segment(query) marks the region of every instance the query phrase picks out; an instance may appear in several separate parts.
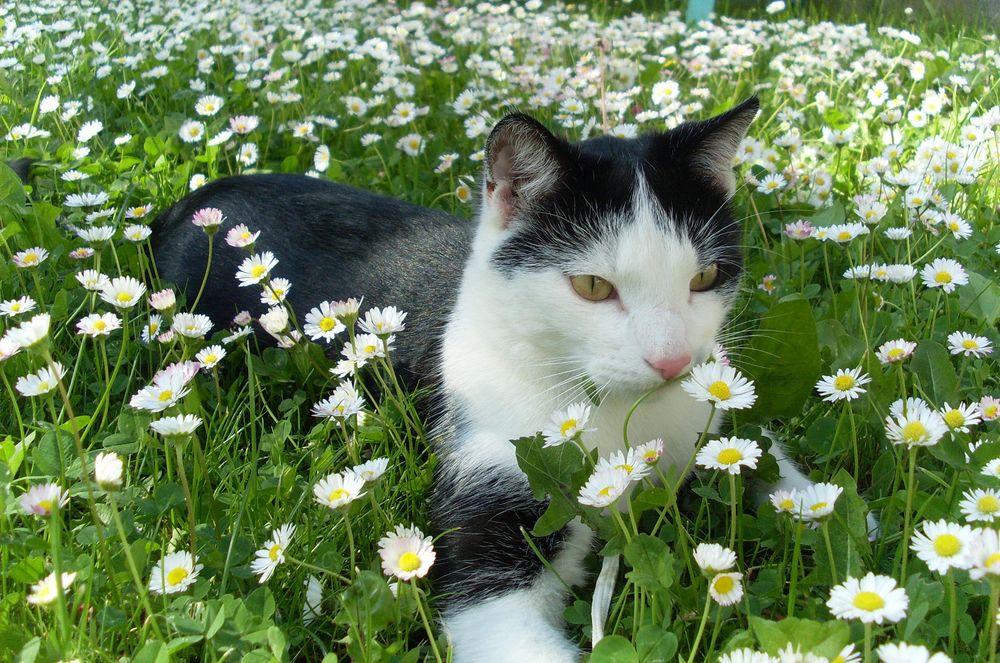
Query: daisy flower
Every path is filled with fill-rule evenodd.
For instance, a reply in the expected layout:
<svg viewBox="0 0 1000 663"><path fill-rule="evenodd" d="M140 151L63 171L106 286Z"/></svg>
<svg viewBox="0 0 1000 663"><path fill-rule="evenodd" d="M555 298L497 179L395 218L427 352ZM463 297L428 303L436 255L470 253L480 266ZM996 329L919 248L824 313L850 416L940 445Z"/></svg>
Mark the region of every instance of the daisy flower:
<svg viewBox="0 0 1000 663"><path fill-rule="evenodd" d="M424 139L419 133L410 133L400 138L396 144L396 148L402 151L409 156L417 156L422 153L424 146Z"/></svg>
<svg viewBox="0 0 1000 663"><path fill-rule="evenodd" d="M381 477L387 469L389 460L386 458L374 458L351 468L350 471L360 477L367 483L375 481Z"/></svg>
<svg viewBox="0 0 1000 663"><path fill-rule="evenodd" d="M909 358L913 353L918 345L914 342L908 341L902 339L889 341L881 345L876 353L877 359L883 364L899 362Z"/></svg>
<svg viewBox="0 0 1000 663"><path fill-rule="evenodd" d="M710 582L709 589L709 593L712 599L720 605L725 606L732 605L738 602L743 596L742 575L737 572L731 572L727 573L719 573L714 576Z"/></svg>
<svg viewBox="0 0 1000 663"><path fill-rule="evenodd" d="M130 407L155 412L160 412L172 406L187 395L189 390L186 386L189 380L184 373L177 371L161 372L158 377L154 377L153 383L142 389L130 399Z"/></svg>
<svg viewBox="0 0 1000 663"><path fill-rule="evenodd" d="M146 291L146 286L135 278L127 276L111 279L100 292L101 299L114 306L121 309L129 309L139 302Z"/></svg>
<svg viewBox="0 0 1000 663"><path fill-rule="evenodd" d="M207 95L198 99L195 105L195 110L198 115L205 116L213 116L217 114L222 107L224 102L221 97L214 95Z"/></svg>
<svg viewBox="0 0 1000 663"><path fill-rule="evenodd" d="M314 405L311 412L315 416L330 419L344 419L361 413L365 403L364 398L359 395L351 383L346 381L337 386L332 395Z"/></svg>
<svg viewBox="0 0 1000 663"><path fill-rule="evenodd" d="M711 401L718 409L725 410L750 408L756 400L753 382L749 380L733 367L715 362L696 365L691 371L689 376L681 385L686 392L698 401Z"/></svg>
<svg viewBox="0 0 1000 663"><path fill-rule="evenodd" d="M244 224L239 224L228 231L225 237L226 244L236 248L242 248L251 246L256 242L260 235L260 231L253 232Z"/></svg>
<svg viewBox="0 0 1000 663"><path fill-rule="evenodd" d="M259 583L263 584L269 580L278 566L285 561L284 551L288 546L296 528L291 524L287 524L273 530L271 538L265 543L263 548L255 552L255 558L251 563L251 572L260 576Z"/></svg>
<svg viewBox="0 0 1000 663"><path fill-rule="evenodd" d="M417 577L424 577L436 559L436 553L433 547L431 537L425 536L416 526L406 527L398 524L394 530L380 539L378 544L383 572L388 576L392 576L404 581Z"/></svg>
<svg viewBox="0 0 1000 663"><path fill-rule="evenodd" d="M935 522L924 522L920 531L914 533L910 545L917 557L924 561L931 570L944 575L951 568L967 569L971 563L970 551L973 535L971 527L939 520Z"/></svg>
<svg viewBox="0 0 1000 663"><path fill-rule="evenodd" d="M664 441L661 439L655 439L645 443L634 447L635 454L642 459L646 463L651 465L657 463L659 459L663 454L664 448Z"/></svg>
<svg viewBox="0 0 1000 663"><path fill-rule="evenodd" d="M9 300L0 303L0 315L7 317L13 317L32 310L36 307L36 303L31 297L23 296L17 299Z"/></svg>
<svg viewBox="0 0 1000 663"><path fill-rule="evenodd" d="M591 411L591 406L585 402L572 403L566 410L558 410L551 415L547 425L542 432L545 439L544 447L557 446L574 439L578 435L584 432L590 432L594 429L587 429L586 425L589 419Z"/></svg>
<svg viewBox="0 0 1000 663"><path fill-rule="evenodd" d="M46 260L50 254L44 247L33 247L15 253L12 257L12 262L18 267L23 269L36 267Z"/></svg>
<svg viewBox="0 0 1000 663"><path fill-rule="evenodd" d="M857 619L864 623L900 622L905 617L908 606L908 598L904 589L897 586L896 581L890 577L869 573L861 579L850 577L843 583L832 588L830 597L826 604L836 618L849 620Z"/></svg>
<svg viewBox="0 0 1000 663"><path fill-rule="evenodd" d="M650 473L651 468L634 449L616 450L607 459L601 458L598 462L598 467L607 467L616 469L624 472L629 475L631 482L640 481Z"/></svg>
<svg viewBox="0 0 1000 663"><path fill-rule="evenodd" d="M292 286L291 282L287 279L278 277L270 280L267 284L262 287L262 292L260 296L261 303L271 306L276 306L284 302Z"/></svg>
<svg viewBox="0 0 1000 663"><path fill-rule="evenodd" d="M5 335L9 340L20 348L25 349L33 348L41 345L48 337L50 322L50 315L46 313L42 313L34 316L30 319L13 328L8 329Z"/></svg>
<svg viewBox="0 0 1000 663"><path fill-rule="evenodd" d="M608 466L598 467L578 493L578 501L584 505L602 508L609 506L624 494L630 482L630 475L623 470Z"/></svg>
<svg viewBox="0 0 1000 663"><path fill-rule="evenodd" d="M994 529L983 528L975 530L970 552L971 564L968 569L970 577L974 580L979 580L988 575L995 579L1000 579L1000 532Z"/></svg>
<svg viewBox="0 0 1000 663"><path fill-rule="evenodd" d="M777 513L796 513L799 499L798 492L794 489L790 490L778 490L771 494L769 498Z"/></svg>
<svg viewBox="0 0 1000 663"><path fill-rule="evenodd" d="M942 653L932 653L925 647L921 645L912 645L904 643L887 643L878 647L877 652L882 663L952 663L952 659Z"/></svg>
<svg viewBox="0 0 1000 663"><path fill-rule="evenodd" d="M149 586L149 591L158 594L171 594L184 591L196 581L199 573L203 569L203 565L197 563L195 556L188 552L181 551L168 554L162 558L158 564L154 566L151 572Z"/></svg>
<svg viewBox="0 0 1000 663"><path fill-rule="evenodd" d="M123 236L128 240L134 242L140 242L149 238L153 231L147 226L137 224L133 224L125 227L123 230Z"/></svg>
<svg viewBox="0 0 1000 663"><path fill-rule="evenodd" d="M341 332L345 330L345 325L339 320L334 311L331 302L324 301L317 307L312 308L306 316L303 332L313 341L322 340L330 342Z"/></svg>
<svg viewBox="0 0 1000 663"><path fill-rule="evenodd" d="M203 338L211 329L213 325L211 320L207 315L191 313L177 313L174 317L172 322L171 329L182 336L189 338Z"/></svg>
<svg viewBox="0 0 1000 663"><path fill-rule="evenodd" d="M983 421L993 421L1000 418L1000 399L988 395L982 397L979 403L979 410Z"/></svg>
<svg viewBox="0 0 1000 663"><path fill-rule="evenodd" d="M709 469L725 470L730 474L737 475L741 473L741 467L755 469L762 452L757 443L751 440L733 437L710 440L698 453L696 457L697 465Z"/></svg>
<svg viewBox="0 0 1000 663"><path fill-rule="evenodd" d="M939 414L930 408L927 404L920 401L909 403L905 411L901 411L902 401L896 401L890 411L898 410L886 418L886 435L892 443L910 447L935 445L948 431L947 426Z"/></svg>
<svg viewBox="0 0 1000 663"><path fill-rule="evenodd" d="M76 279L86 290L98 292L102 290L110 284L110 279L105 275L93 269L88 269L75 274Z"/></svg>
<svg viewBox="0 0 1000 663"><path fill-rule="evenodd" d="M961 264L954 260L946 258L937 258L924 266L920 273L924 285L929 288L940 288L946 293L952 293L958 286L968 284L968 276Z"/></svg>
<svg viewBox="0 0 1000 663"><path fill-rule="evenodd" d="M391 305L382 309L376 308L369 309L365 314L364 319L358 322L359 328L364 332L381 337L396 333L405 329L404 321L407 317L407 313L399 310Z"/></svg>
<svg viewBox="0 0 1000 663"><path fill-rule="evenodd" d="M103 314L94 313L84 317L77 322L77 333L92 337L103 336L109 336L111 332L120 328L122 324L121 318L110 312Z"/></svg>
<svg viewBox="0 0 1000 663"><path fill-rule="evenodd" d="M816 385L816 389L823 397L824 401L833 402L841 400L853 400L867 391L861 387L870 382L870 376L861 372L861 367L852 369L840 369L833 375L823 377Z"/></svg>
<svg viewBox="0 0 1000 663"><path fill-rule="evenodd" d="M969 433L969 427L977 424L981 421L978 402L974 402L968 405L964 402L953 408L946 402L939 412L944 422L951 430L965 433Z"/></svg>
<svg viewBox="0 0 1000 663"><path fill-rule="evenodd" d="M56 582L56 575L54 572L33 586L31 592L26 599L30 604L37 605L47 605L53 603L58 598L58 590ZM60 583L64 593L69 590L77 575L75 572L62 572Z"/></svg>
<svg viewBox="0 0 1000 663"><path fill-rule="evenodd" d="M737 559L735 552L718 544L710 543L700 543L696 548L694 552L694 559L701 570L708 575L713 575L722 572L727 571L735 566Z"/></svg>
<svg viewBox="0 0 1000 663"><path fill-rule="evenodd" d="M314 485L313 490L317 502L331 509L337 509L349 504L362 495L365 482L362 478L351 472L333 473L322 479Z"/></svg>
<svg viewBox="0 0 1000 663"><path fill-rule="evenodd" d="M201 364L203 369L210 369L216 366L227 354L226 350L221 345L210 345L199 351L196 355L196 359Z"/></svg>
<svg viewBox="0 0 1000 663"><path fill-rule="evenodd" d="M114 452L102 452L97 454L94 460L94 478L96 482L101 489L109 492L117 490L121 487L123 480L123 463L120 457Z"/></svg>
<svg viewBox="0 0 1000 663"><path fill-rule="evenodd" d="M805 240L812 237L814 228L808 221L800 220L795 222L786 224L784 228L785 235L794 240Z"/></svg>
<svg viewBox="0 0 1000 663"><path fill-rule="evenodd" d="M719 657L718 663L774 663L774 659L764 653L757 652L749 648L740 648L732 651Z"/></svg>
<svg viewBox="0 0 1000 663"><path fill-rule="evenodd" d="M963 499L958 506L968 522L982 521L987 522L992 522L1000 517L1000 491L993 489L973 489L963 493Z"/></svg>
<svg viewBox="0 0 1000 663"><path fill-rule="evenodd" d="M157 336L161 333L162 325L162 318L159 314L154 314L149 317L147 324L142 327L141 338L142 342L147 345L157 338Z"/></svg>
<svg viewBox="0 0 1000 663"><path fill-rule="evenodd" d="M268 251L261 254L255 254L243 260L236 273L236 277L239 281L239 286L244 287L254 285L266 279L273 268L280 262L274 257L273 253Z"/></svg>
<svg viewBox="0 0 1000 663"><path fill-rule="evenodd" d="M32 486L27 492L21 495L20 499L21 507L26 513L44 517L49 517L57 506L61 509L68 503L69 494L56 483L45 483Z"/></svg>
<svg viewBox="0 0 1000 663"><path fill-rule="evenodd" d="M963 355L967 357L983 357L992 353L992 346L990 340L983 336L976 336L965 332L955 331L950 334L947 338L950 353L953 355Z"/></svg>
<svg viewBox="0 0 1000 663"><path fill-rule="evenodd" d="M53 362L53 367L43 367L35 373L19 377L15 385L16 390L23 396L32 397L46 394L57 388L59 381L68 373L59 362Z"/></svg>
<svg viewBox="0 0 1000 663"><path fill-rule="evenodd" d="M194 143L203 139L205 135L205 127L203 123L195 120L189 120L182 124L178 132L179 136L184 143Z"/></svg>
<svg viewBox="0 0 1000 663"><path fill-rule="evenodd" d="M225 218L222 211L216 208L210 207L202 208L194 212L191 219L191 223L196 226L204 229L207 231L216 228L224 222Z"/></svg>
<svg viewBox="0 0 1000 663"><path fill-rule="evenodd" d="M187 414L166 417L150 422L149 427L155 432L165 437L174 437L185 436L193 434L203 423L201 418L195 415Z"/></svg>
<svg viewBox="0 0 1000 663"><path fill-rule="evenodd" d="M812 521L820 520L832 514L837 500L843 491L842 487L829 483L816 483L797 493L796 497L797 501L793 515L803 520Z"/></svg>
<svg viewBox="0 0 1000 663"><path fill-rule="evenodd" d="M354 324L357 319L363 298L359 300L353 297L348 299L334 302L331 303L331 311L336 318L346 326L350 326Z"/></svg>

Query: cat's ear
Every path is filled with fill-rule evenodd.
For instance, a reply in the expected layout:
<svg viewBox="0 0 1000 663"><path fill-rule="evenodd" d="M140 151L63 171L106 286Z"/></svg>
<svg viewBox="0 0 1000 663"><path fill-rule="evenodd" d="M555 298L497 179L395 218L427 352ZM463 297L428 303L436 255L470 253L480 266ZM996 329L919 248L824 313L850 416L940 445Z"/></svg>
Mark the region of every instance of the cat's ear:
<svg viewBox="0 0 1000 663"><path fill-rule="evenodd" d="M704 121L687 123L674 130L679 133L690 168L728 194L732 194L735 189L735 178L733 172L733 163L740 145L745 136L750 125L759 112L760 104L757 96L753 96L728 111Z"/></svg>
<svg viewBox="0 0 1000 663"><path fill-rule="evenodd" d="M565 169L562 143L552 133L536 120L522 113L510 113L497 123L486 142L485 155L485 185L484 198L485 204L495 209L501 225L506 228L516 216L556 188Z"/></svg>

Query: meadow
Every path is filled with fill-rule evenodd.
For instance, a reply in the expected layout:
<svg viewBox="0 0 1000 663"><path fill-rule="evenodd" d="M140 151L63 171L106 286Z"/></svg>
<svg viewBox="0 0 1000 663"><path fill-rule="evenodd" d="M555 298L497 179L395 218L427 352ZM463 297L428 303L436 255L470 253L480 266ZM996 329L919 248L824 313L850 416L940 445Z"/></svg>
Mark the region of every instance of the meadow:
<svg viewBox="0 0 1000 663"><path fill-rule="evenodd" d="M486 134L507 109L519 108L573 140L604 134L629 137L715 114L756 93L763 107L738 157L736 208L744 222L747 272L741 298L714 360L684 386L727 421L720 436L703 435L690 482L649 471L641 453L606 486L583 432L518 439L518 458L548 510L527 537L540 536L579 516L601 535L592 566L620 554L622 571L601 586L611 604L589 660L714 662L996 661L1000 623L1000 383L995 349L1000 341L1000 45L988 26L900 18L892 25L806 20L775 2L756 19L726 18L687 26L678 12L598 3L430 3L137 0L37 0L0 6L0 159L37 159L27 186L0 164L0 659L19 661L447 661L448 644L437 623L425 505L436 459L415 395L402 388L392 367L391 334L407 334L390 311L318 299L300 324L282 304L294 281L294 254L265 259L269 239L256 228L222 229L210 209L193 220L211 241L243 246L249 260L236 278L261 292L261 307L227 321L190 314L195 302L159 280L149 241L153 219L186 193L228 174L289 171L343 182L473 218ZM818 487L795 495L752 488L776 479L770 436L777 436ZM569 631L589 652L594 641L594 587L576 587L565 612ZM259 348L254 328L275 336L279 347ZM656 441L629 441L655 461Z"/></svg>

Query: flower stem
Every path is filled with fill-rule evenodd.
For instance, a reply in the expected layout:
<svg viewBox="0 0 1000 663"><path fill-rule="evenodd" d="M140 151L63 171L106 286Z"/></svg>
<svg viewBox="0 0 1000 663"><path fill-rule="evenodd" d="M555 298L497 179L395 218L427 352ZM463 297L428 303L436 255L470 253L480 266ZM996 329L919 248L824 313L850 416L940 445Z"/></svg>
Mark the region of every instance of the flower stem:
<svg viewBox="0 0 1000 663"><path fill-rule="evenodd" d="M829 534L829 521L824 521L822 525L822 533L824 538L830 566L830 570L832 585L838 585L839 581L832 546Z"/></svg>
<svg viewBox="0 0 1000 663"><path fill-rule="evenodd" d="M187 507L190 547L192 556L196 555L196 541L195 518L193 500L187 478L182 451L180 445L175 442L171 442L174 447L176 456L178 473L184 494Z"/></svg>
<svg viewBox="0 0 1000 663"><path fill-rule="evenodd" d="M416 601L418 610L425 628L435 660L439 663L443 660L437 646L437 642L426 611L423 602L419 589L416 585L416 579L415 577L410 580Z"/></svg>
<svg viewBox="0 0 1000 663"><path fill-rule="evenodd" d="M990 597L988 614L986 615L985 622L988 626L989 636L989 656L988 663L996 663L998 644L998 635L1000 635L1000 624L998 624L1000 605L1000 580L991 577L990 582ZM983 639L986 640L986 636L984 631Z"/></svg>
<svg viewBox="0 0 1000 663"><path fill-rule="evenodd" d="M699 627L694 641L692 647L687 663L693 663L696 657L699 645L705 629L709 612L711 605L711 594L706 589L706 598L702 616Z"/></svg>
<svg viewBox="0 0 1000 663"><path fill-rule="evenodd" d="M195 311L202 295L208 279L211 267L213 250L214 233L208 233L208 248L206 265L201 284L193 304L191 305L190 309L193 313Z"/></svg>
<svg viewBox="0 0 1000 663"><path fill-rule="evenodd" d="M353 576L356 564L355 553L355 545L352 527L349 517L345 509L343 513L343 518L348 539L350 564L349 571L349 575Z"/></svg>
<svg viewBox="0 0 1000 663"><path fill-rule="evenodd" d="M736 475L729 473L728 476L730 496L731 518L731 523L729 543L729 548L735 551L735 546L737 526L737 519L736 482Z"/></svg>
<svg viewBox="0 0 1000 663"><path fill-rule="evenodd" d="M872 627L870 622L864 624L864 663L871 663L872 659Z"/></svg>
<svg viewBox="0 0 1000 663"><path fill-rule="evenodd" d="M67 646L70 640L68 614L66 604L65 589L62 583L61 540L62 519L61 512L57 499L52 509L49 521L50 543L53 565L56 593L56 607L59 636L60 649Z"/></svg>
<svg viewBox="0 0 1000 663"><path fill-rule="evenodd" d="M907 569L909 544L911 529L911 519L914 493L916 488L915 483L915 465L917 450L916 446L909 449L909 455L907 479L907 497L904 515L904 525L902 545L901 570L901 585L905 586L907 578Z"/></svg>
<svg viewBox="0 0 1000 663"><path fill-rule="evenodd" d="M108 496L112 509L112 516L115 522L117 531L128 566L131 575L141 602L149 616L150 624L156 636L161 640L165 640L159 628L154 611L149 601L146 587L140 574L126 536L114 492L109 492Z"/></svg>
<svg viewBox="0 0 1000 663"><path fill-rule="evenodd" d="M796 523L796 530L793 550L792 565L790 573L790 580L787 604L787 617L790 618L794 616L796 593L800 555L801 536L803 527L801 523Z"/></svg>

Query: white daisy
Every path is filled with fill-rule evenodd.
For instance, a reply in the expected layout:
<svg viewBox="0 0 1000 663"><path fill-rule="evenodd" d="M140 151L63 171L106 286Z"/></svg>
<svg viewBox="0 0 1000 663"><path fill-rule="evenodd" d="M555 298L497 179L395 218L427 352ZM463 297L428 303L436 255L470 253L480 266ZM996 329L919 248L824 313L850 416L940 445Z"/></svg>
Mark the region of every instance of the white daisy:
<svg viewBox="0 0 1000 663"><path fill-rule="evenodd" d="M981 421L978 401L968 404L963 402L953 408L946 402L939 411L941 417L947 426L953 431L968 433L971 426L978 425Z"/></svg>
<svg viewBox="0 0 1000 663"><path fill-rule="evenodd" d="M58 505L61 510L68 502L70 497L68 492L55 483L34 484L26 493L21 495L20 502L22 509L27 513L43 517L49 517Z"/></svg>
<svg viewBox="0 0 1000 663"><path fill-rule="evenodd" d="M631 480L629 474L623 470L608 466L597 468L579 492L578 501L584 505L602 508L609 506L625 493Z"/></svg>
<svg viewBox="0 0 1000 663"><path fill-rule="evenodd" d="M345 325L340 321L333 310L331 302L323 301L316 307L312 308L306 316L303 331L311 340L323 340L329 342L335 339L338 334L346 329Z"/></svg>
<svg viewBox="0 0 1000 663"><path fill-rule="evenodd" d="M733 367L715 362L711 362L695 366L687 379L682 382L682 388L696 400L713 402L719 410L750 408L756 400L753 382L747 379Z"/></svg>
<svg viewBox="0 0 1000 663"><path fill-rule="evenodd" d="M956 331L948 335L947 339L950 351L952 355L963 355L967 357L983 357L992 353L992 345L989 339L983 336L976 336L966 332Z"/></svg>
<svg viewBox="0 0 1000 663"><path fill-rule="evenodd" d="M924 266L920 273L924 285L929 288L940 288L946 293L952 293L958 286L968 284L968 276L961 264L954 260L946 258L937 258Z"/></svg>
<svg viewBox="0 0 1000 663"><path fill-rule="evenodd" d="M735 552L718 544L710 543L699 543L694 552L694 558L700 569L706 574L711 575L722 572L727 571L736 565L737 558Z"/></svg>
<svg viewBox="0 0 1000 663"><path fill-rule="evenodd" d="M578 402L570 405L564 410L558 410L551 415L547 424L542 433L545 439L544 446L548 447L560 445L575 438L584 432L590 432L594 429L587 429L586 425L589 419L591 411L591 406L585 402Z"/></svg>
<svg viewBox="0 0 1000 663"><path fill-rule="evenodd" d="M924 561L931 570L944 575L951 568L967 569L971 564L971 548L973 532L971 527L941 520L934 522L922 522L921 531L915 532L910 543L910 547L920 559Z"/></svg>
<svg viewBox="0 0 1000 663"><path fill-rule="evenodd" d="M52 603L57 600L58 594L58 590L56 584L56 574L53 572L33 586L31 592L26 599L30 604L37 605L47 605ZM64 594L68 592L77 575L75 572L63 572L60 577L61 581L60 583Z"/></svg>
<svg viewBox="0 0 1000 663"><path fill-rule="evenodd" d="M988 574L993 579L1000 579L1000 532L994 529L982 528L975 530L970 552L971 563L968 569L970 577L974 580L979 580Z"/></svg>
<svg viewBox="0 0 1000 663"><path fill-rule="evenodd" d="M176 313L173 319L171 329L182 336L189 338L202 338L210 331L213 325L211 319L205 314L185 313Z"/></svg>
<svg viewBox="0 0 1000 663"><path fill-rule="evenodd" d="M664 448L664 441L661 439L655 439L646 443L633 447L637 457L641 458L644 462L651 465L657 463L659 459L663 454Z"/></svg>
<svg viewBox="0 0 1000 663"><path fill-rule="evenodd" d="M710 469L724 470L730 474L737 475L741 473L741 467L755 469L762 452L757 443L751 440L734 437L729 437L709 441L698 453L696 457L696 462L698 466Z"/></svg>
<svg viewBox="0 0 1000 663"><path fill-rule="evenodd" d="M165 556L153 568L150 575L149 591L158 594L170 594L184 591L194 583L204 566L196 563L196 558L190 552L173 552Z"/></svg>
<svg viewBox="0 0 1000 663"><path fill-rule="evenodd" d="M905 445L909 447L920 446L931 446L938 443L943 436L948 432L947 426L940 415L923 402L915 399L908 399L906 410L902 409L902 401L896 401L890 409L891 414L886 420L886 435L894 444Z"/></svg>
<svg viewBox="0 0 1000 663"><path fill-rule="evenodd" d="M7 317L12 317L29 312L36 307L36 303L30 296L23 296L19 298L0 302L0 315Z"/></svg>
<svg viewBox="0 0 1000 663"><path fill-rule="evenodd" d="M51 316L46 313L36 315L16 327L8 329L5 336L11 342L23 349L29 349L41 346L44 341L48 338Z"/></svg>
<svg viewBox="0 0 1000 663"><path fill-rule="evenodd" d="M202 419L196 415L186 414L160 418L160 419L150 422L149 427L155 432L166 437L177 437L190 435L202 425Z"/></svg>
<svg viewBox="0 0 1000 663"><path fill-rule="evenodd" d="M714 601L723 606L733 605L739 601L743 596L742 575L737 572L729 572L725 573L718 573L711 580L709 586L709 593Z"/></svg>
<svg viewBox="0 0 1000 663"><path fill-rule="evenodd" d="M204 369L210 369L216 366L227 354L226 350L221 345L211 345L202 349L196 354L196 358L201 364Z"/></svg>
<svg viewBox="0 0 1000 663"><path fill-rule="evenodd" d="M850 369L838 369L834 375L825 376L816 384L816 388L825 401L834 402L841 400L854 400L867 391L862 386L870 382L870 377L862 372L861 367Z"/></svg>
<svg viewBox="0 0 1000 663"><path fill-rule="evenodd" d="M384 474L388 467L389 458L374 458L351 468L350 471L360 477L367 483L378 480Z"/></svg>
<svg viewBox="0 0 1000 663"><path fill-rule="evenodd" d="M240 248L251 246L255 243L261 234L259 231L253 232L244 224L239 224L228 231L225 237L226 243L233 247Z"/></svg>
<svg viewBox="0 0 1000 663"><path fill-rule="evenodd" d="M305 582L305 597L303 608L302 623L307 626L322 614L323 588L319 579L313 575L309 575Z"/></svg>
<svg viewBox="0 0 1000 663"><path fill-rule="evenodd" d="M392 576L404 581L417 577L424 577L436 559L436 553L433 547L432 538L424 535L416 526L406 527L397 525L394 530L380 539L378 544L383 572L388 576Z"/></svg>
<svg viewBox="0 0 1000 663"><path fill-rule="evenodd" d="M102 452L97 454L94 460L94 478L99 487L103 490L108 491L113 491L117 490L121 487L123 480L123 463L120 457L114 452Z"/></svg>
<svg viewBox="0 0 1000 663"><path fill-rule="evenodd" d="M932 653L925 647L921 645L914 645L903 643L887 643L878 647L877 652L882 663L952 663L952 659L942 653Z"/></svg>
<svg viewBox="0 0 1000 663"><path fill-rule="evenodd" d="M112 278L100 291L100 299L120 309L129 309L139 302L146 291L146 286L138 280L129 276Z"/></svg>
<svg viewBox="0 0 1000 663"><path fill-rule="evenodd" d="M917 347L917 343L901 339L897 339L885 343L881 345L876 353L877 360L884 364L894 363L905 360L911 356Z"/></svg>
<svg viewBox="0 0 1000 663"><path fill-rule="evenodd" d="M12 262L18 267L23 269L36 267L46 260L50 254L45 248L39 247L33 247L15 253L12 257Z"/></svg>
<svg viewBox="0 0 1000 663"><path fill-rule="evenodd" d="M906 615L908 604L908 598L904 589L897 586L896 581L890 577L869 573L861 579L850 577L843 583L832 588L830 597L826 604L837 619L857 619L864 623L900 622Z"/></svg>
<svg viewBox="0 0 1000 663"><path fill-rule="evenodd" d="M792 515L803 520L810 521L821 520L834 512L836 502L843 491L842 487L829 483L816 483L797 493L795 510Z"/></svg>
<svg viewBox="0 0 1000 663"><path fill-rule="evenodd" d="M296 528L291 524L287 524L273 530L271 538L265 543L263 548L255 552L255 558L251 563L251 572L260 576L259 583L263 584L269 580L278 566L285 561L284 551L288 546Z"/></svg>
<svg viewBox="0 0 1000 663"><path fill-rule="evenodd" d="M358 326L362 331L382 337L399 332L404 330L407 313L397 309L391 305L382 309L376 308L369 309L365 314L364 319L358 322Z"/></svg>
<svg viewBox="0 0 1000 663"><path fill-rule="evenodd" d="M331 509L337 509L349 504L362 495L365 482L362 478L351 472L333 473L322 479L314 485L313 490L317 502Z"/></svg>
<svg viewBox="0 0 1000 663"><path fill-rule="evenodd" d="M15 385L16 390L23 396L32 397L46 394L56 389L60 381L67 373L66 369L58 362L54 362L52 367L43 367L36 372L18 378Z"/></svg>
<svg viewBox="0 0 1000 663"><path fill-rule="evenodd" d="M968 522L993 522L1000 517L1000 491L993 489L981 489L977 488L964 492L959 507Z"/></svg>
<svg viewBox="0 0 1000 663"><path fill-rule="evenodd" d="M271 271L279 262L274 256L272 252L264 252L260 254L255 254L243 260L236 273L236 277L239 281L239 286L244 287L257 284L266 279Z"/></svg>
<svg viewBox="0 0 1000 663"><path fill-rule="evenodd" d="M111 332L120 328L122 324L121 319L111 312L103 314L94 313L81 318L77 323L77 333L92 337L103 336L109 336Z"/></svg>

